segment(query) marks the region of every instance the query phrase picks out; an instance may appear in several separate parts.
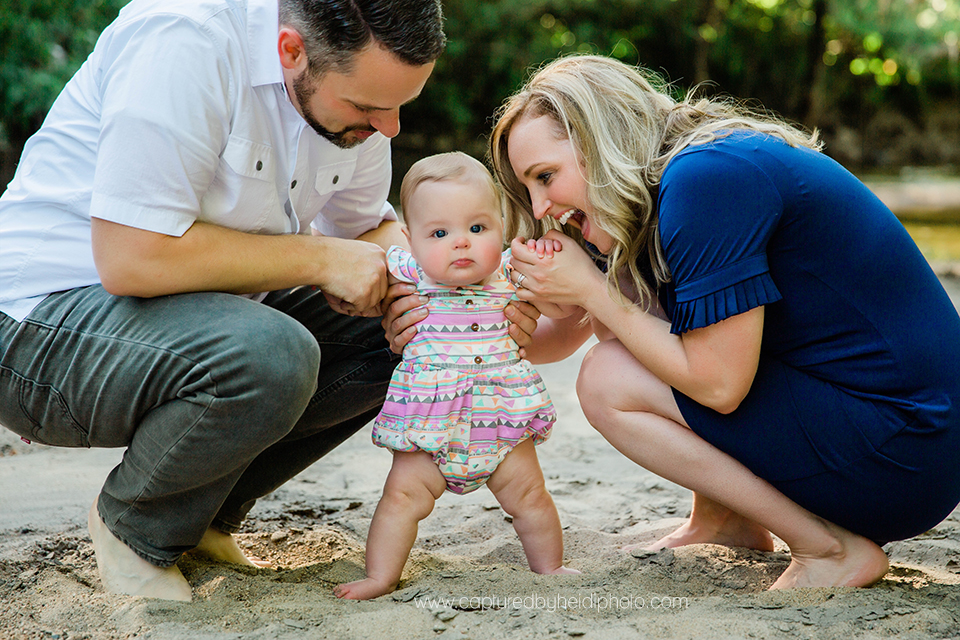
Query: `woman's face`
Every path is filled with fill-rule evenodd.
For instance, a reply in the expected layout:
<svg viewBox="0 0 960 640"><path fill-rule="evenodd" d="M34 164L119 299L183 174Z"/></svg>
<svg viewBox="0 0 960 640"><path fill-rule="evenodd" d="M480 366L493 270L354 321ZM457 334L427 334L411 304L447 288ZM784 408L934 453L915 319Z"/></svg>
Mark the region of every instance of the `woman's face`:
<svg viewBox="0 0 960 640"><path fill-rule="evenodd" d="M584 162L567 137L563 136L554 120L548 116L529 117L523 116L511 128L507 142L507 154L513 170L518 179L528 190L534 215L538 220L548 215L565 225L572 225L580 229L585 239L597 247L602 253L607 254L613 247L613 238L597 226L593 220L594 212L588 201Z"/></svg>

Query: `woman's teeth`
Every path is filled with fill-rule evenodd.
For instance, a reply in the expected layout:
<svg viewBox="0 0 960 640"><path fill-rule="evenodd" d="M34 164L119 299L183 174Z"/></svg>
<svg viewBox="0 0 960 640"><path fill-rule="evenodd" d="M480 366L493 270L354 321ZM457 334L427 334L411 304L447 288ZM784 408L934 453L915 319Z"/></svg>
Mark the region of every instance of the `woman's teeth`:
<svg viewBox="0 0 960 640"><path fill-rule="evenodd" d="M560 224L563 225L567 223L570 218L576 211L572 209L567 211L557 219Z"/></svg>

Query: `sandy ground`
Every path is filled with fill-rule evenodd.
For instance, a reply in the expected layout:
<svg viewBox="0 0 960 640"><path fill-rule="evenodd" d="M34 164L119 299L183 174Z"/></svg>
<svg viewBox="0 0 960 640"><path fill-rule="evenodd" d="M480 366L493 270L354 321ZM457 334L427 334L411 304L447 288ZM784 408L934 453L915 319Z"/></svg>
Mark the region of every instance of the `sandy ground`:
<svg viewBox="0 0 960 640"><path fill-rule="evenodd" d="M623 545L650 541L678 525L690 510L690 493L640 469L618 454L586 424L573 388L582 351L575 357L540 369L561 415L553 437L538 450L564 526L567 564L584 572L578 576L543 577L530 573L512 527L487 489L462 497L446 494L424 523L398 592L366 603L338 601L330 592L335 584L363 576L363 542L391 458L369 442L369 427L259 504L240 535L241 544L280 568L254 570L185 558L180 565L193 589L194 603L187 604L106 594L99 583L84 516L104 479L123 453L117 450L65 450L24 444L11 433L0 429L0 639L154 639L392 638L489 639L538 638L960 638L960 508L934 529L913 540L887 545L893 568L885 579L870 589L840 588L765 592L789 561L781 543L773 554L701 544L656 554L621 551ZM943 279L955 302L960 301L960 281Z"/></svg>

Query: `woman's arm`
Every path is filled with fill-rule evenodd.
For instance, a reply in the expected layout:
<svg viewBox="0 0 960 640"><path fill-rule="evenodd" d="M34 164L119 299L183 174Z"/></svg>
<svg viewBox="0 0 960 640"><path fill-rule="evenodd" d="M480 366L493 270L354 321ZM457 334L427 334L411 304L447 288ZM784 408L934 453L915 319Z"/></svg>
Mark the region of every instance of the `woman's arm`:
<svg viewBox="0 0 960 640"><path fill-rule="evenodd" d="M764 314L762 306L715 324L679 335L671 334L668 321L635 305L624 306L610 297L604 275L575 243L558 232L550 231L554 238L564 243L564 251L556 253L551 260L542 260L523 251L523 245L514 244L514 266L527 276L520 298L527 299L543 298L555 304L576 304L591 314L595 321L606 327L641 363L662 380L699 403L723 413L734 411L749 391L758 366Z"/></svg>
<svg viewBox="0 0 960 640"><path fill-rule="evenodd" d="M572 355L594 333L590 323L581 323L585 311L582 310L566 317L558 319L545 317L541 318L533 335L529 345L525 347L526 359L535 364L541 364L560 361Z"/></svg>

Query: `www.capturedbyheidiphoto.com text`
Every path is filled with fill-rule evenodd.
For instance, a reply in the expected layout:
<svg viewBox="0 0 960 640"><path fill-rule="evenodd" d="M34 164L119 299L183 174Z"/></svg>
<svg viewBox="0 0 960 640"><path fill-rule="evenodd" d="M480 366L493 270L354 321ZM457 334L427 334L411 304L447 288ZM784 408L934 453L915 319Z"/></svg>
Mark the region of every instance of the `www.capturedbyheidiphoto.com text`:
<svg viewBox="0 0 960 640"><path fill-rule="evenodd" d="M592 593L588 595L573 594L569 595L558 594L544 595L534 593L526 596L497 596L423 597L413 599L417 607L427 609L448 608L477 611L494 610L521 610L562 611L577 610L616 611L646 609L672 610L689 608L690 604L689 597L652 596L647 598L640 596L620 596Z"/></svg>

